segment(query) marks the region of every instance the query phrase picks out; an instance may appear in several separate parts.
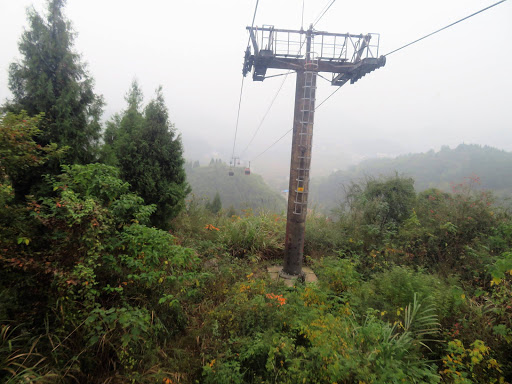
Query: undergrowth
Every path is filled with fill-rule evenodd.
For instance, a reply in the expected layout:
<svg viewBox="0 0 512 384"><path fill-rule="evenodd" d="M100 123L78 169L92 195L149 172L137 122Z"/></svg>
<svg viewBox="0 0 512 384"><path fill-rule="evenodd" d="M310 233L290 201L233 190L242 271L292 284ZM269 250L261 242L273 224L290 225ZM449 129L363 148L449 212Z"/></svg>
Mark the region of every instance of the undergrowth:
<svg viewBox="0 0 512 384"><path fill-rule="evenodd" d="M17 197L10 176L21 169L35 167L59 154L54 147L40 148L24 135L23 148L16 147L17 139L7 144L26 154L0 168L0 381L11 383L373 383L500 383L512 382L512 222L509 212L496 205L490 193L475 192L466 185L456 186L451 194L432 189L416 195L409 178L374 179L350 189L347 202L329 218L311 211L306 224L305 263L314 270L320 282L287 287L270 279L266 267L282 263L286 225L285 215L267 212L212 210L205 202L192 198L185 209L163 230L151 227L149 219L156 208L132 192L116 168L98 164L64 166L60 175L45 178L45 185L37 196ZM37 119L26 122L29 137Z"/></svg>

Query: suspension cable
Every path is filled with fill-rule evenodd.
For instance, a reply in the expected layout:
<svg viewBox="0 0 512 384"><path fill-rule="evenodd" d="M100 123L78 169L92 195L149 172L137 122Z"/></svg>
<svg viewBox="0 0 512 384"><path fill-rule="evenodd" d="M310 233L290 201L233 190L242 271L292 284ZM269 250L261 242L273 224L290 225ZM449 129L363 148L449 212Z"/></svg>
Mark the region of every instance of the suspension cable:
<svg viewBox="0 0 512 384"><path fill-rule="evenodd" d="M317 76L330 83L332 82L332 81L319 73L317 73Z"/></svg>
<svg viewBox="0 0 512 384"><path fill-rule="evenodd" d="M340 86L337 88L326 98L315 107L315 111L331 97L342 87Z"/></svg>
<svg viewBox="0 0 512 384"><path fill-rule="evenodd" d="M288 71L285 75L285 76L279 88L273 98L269 106L252 137L250 141L241 153L242 155L247 150L253 141L270 111L282 88L288 76L291 72L292 71Z"/></svg>
<svg viewBox="0 0 512 384"><path fill-rule="evenodd" d="M302 3L302 9L301 24L301 29L303 29L304 17L304 16L305 0L303 0Z"/></svg>
<svg viewBox="0 0 512 384"><path fill-rule="evenodd" d="M289 72L273 75L269 76L265 76L265 79L273 78L282 76L286 76L290 74L291 72L292 71L287 71Z"/></svg>
<svg viewBox="0 0 512 384"><path fill-rule="evenodd" d="M231 161L234 157L234 154L235 150L237 134L239 124L239 120L241 108L241 104L243 92L243 88L245 76L242 75L242 79L241 83L239 101L236 121L234 138L232 150ZM251 25L251 29L253 28L258 7L259 1L260 0L256 0L255 8L254 11ZM247 47L249 47L250 39L250 35L247 43Z"/></svg>
<svg viewBox="0 0 512 384"><path fill-rule="evenodd" d="M285 137L294 129L292 128L291 128L262 152L252 159L252 161L254 161L265 153ZM325 99L317 106L315 107L315 111L332 96L342 87L340 86Z"/></svg>
<svg viewBox="0 0 512 384"><path fill-rule="evenodd" d="M450 24L429 34L422 37L414 41L392 51L383 56L388 56L400 50L416 43L446 29L474 16L485 11L508 0L502 0L478 11L457 21ZM337 89L332 92L329 96L316 106L315 111L330 98L342 87L338 87Z"/></svg>
<svg viewBox="0 0 512 384"><path fill-rule="evenodd" d="M435 34L451 27L457 24L478 14L483 12L504 2L508 0L501 0L491 5L476 12L461 19L446 26L426 35L405 45L390 52L384 55L384 56L388 56L402 49L414 44Z"/></svg>
<svg viewBox="0 0 512 384"><path fill-rule="evenodd" d="M290 129L278 139L274 142L262 152L252 159L252 161L254 161L265 153L270 149L276 144L289 134L293 129L292 127L291 129ZM325 99L317 106L315 107L315 111L332 96L342 87L340 86Z"/></svg>
<svg viewBox="0 0 512 384"><path fill-rule="evenodd" d="M262 152L252 159L251 161L254 161L265 153L281 140L290 133L293 129L292 127L290 130L289 130L273 143Z"/></svg>
<svg viewBox="0 0 512 384"><path fill-rule="evenodd" d="M326 7L323 8L325 9L321 15L317 16L317 17L313 23L313 26L314 28L323 17L331 7L334 3L337 0L332 0L330 4Z"/></svg>
<svg viewBox="0 0 512 384"><path fill-rule="evenodd" d="M241 105L243 90L244 81L245 77L242 77L242 81L241 83L239 99L237 116L236 121L235 132L233 145L232 150L231 160L233 159L234 155L235 148L236 142L237 134L239 123L239 119L240 115Z"/></svg>

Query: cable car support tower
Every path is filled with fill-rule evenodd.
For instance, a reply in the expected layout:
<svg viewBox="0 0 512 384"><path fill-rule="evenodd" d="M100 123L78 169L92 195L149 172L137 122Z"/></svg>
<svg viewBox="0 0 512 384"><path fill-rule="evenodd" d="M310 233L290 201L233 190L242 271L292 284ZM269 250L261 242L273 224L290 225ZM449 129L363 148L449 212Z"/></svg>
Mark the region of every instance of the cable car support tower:
<svg viewBox="0 0 512 384"><path fill-rule="evenodd" d="M243 71L244 76L251 72L254 81L264 81L268 69L277 69L292 70L297 73L295 99L289 187L284 265L280 276L287 278L302 276L303 253L309 189L309 182L315 109L317 76L320 71L332 74L331 85L340 87L349 81L351 85L370 72L385 65L385 56L378 57L379 41L379 34L356 35L324 32L314 30L312 24L308 30L299 30L277 29L272 26L254 27L247 27L252 45L248 47L245 53Z"/></svg>

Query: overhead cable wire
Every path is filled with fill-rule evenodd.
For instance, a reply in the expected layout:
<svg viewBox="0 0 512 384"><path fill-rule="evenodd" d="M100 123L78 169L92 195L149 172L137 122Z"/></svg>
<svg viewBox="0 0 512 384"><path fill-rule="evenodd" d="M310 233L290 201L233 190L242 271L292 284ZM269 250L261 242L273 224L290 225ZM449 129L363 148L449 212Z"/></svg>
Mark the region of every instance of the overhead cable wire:
<svg viewBox="0 0 512 384"><path fill-rule="evenodd" d="M504 2L508 0L502 0L478 11L457 21L437 30L414 41L392 51L383 56L388 56L404 48L414 44L452 26L472 17L487 10ZM315 111L330 98L342 87L340 86L334 91L326 98L320 103L316 106Z"/></svg>
<svg viewBox="0 0 512 384"><path fill-rule="evenodd" d="M330 83L332 82L332 81L319 73L317 73L317 76L323 79L324 80L325 80Z"/></svg>
<svg viewBox="0 0 512 384"><path fill-rule="evenodd" d="M323 17L331 7L334 3L337 0L332 0L330 4L325 8L324 6L324 10L325 9L321 15L317 16L317 17L313 23L313 26L314 28Z"/></svg>
<svg viewBox="0 0 512 384"><path fill-rule="evenodd" d="M236 121L235 132L233 145L231 159L232 161L234 157L235 146L236 144L237 132L239 124L239 120L241 108L241 105L243 90L244 81L245 77L242 77L242 81L241 83L239 99L237 116Z"/></svg>
<svg viewBox="0 0 512 384"><path fill-rule="evenodd" d="M273 75L269 76L265 76L265 79L273 78L282 76L286 76L290 74L291 72L292 71L287 71L289 72Z"/></svg>
<svg viewBox="0 0 512 384"><path fill-rule="evenodd" d="M293 129L292 127L290 130L289 130L278 139L274 142L262 152L258 155L251 160L253 161L257 159L257 158L261 156L274 146L276 144L289 134ZM332 96L342 87L340 86L325 99L317 106L315 107L315 111Z"/></svg>
<svg viewBox="0 0 512 384"><path fill-rule="evenodd" d="M331 0L327 0L327 2L314 20L312 24L314 24L315 23L317 19L319 19L329 5Z"/></svg>
<svg viewBox="0 0 512 384"><path fill-rule="evenodd" d="M340 86L336 89L326 98L316 106L315 107L315 111L331 97L342 87Z"/></svg>
<svg viewBox="0 0 512 384"><path fill-rule="evenodd" d="M303 0L302 3L302 9L301 24L301 29L303 29L304 19L304 14L305 0Z"/></svg>
<svg viewBox="0 0 512 384"><path fill-rule="evenodd" d="M242 76L242 80L240 89L240 93L238 107L237 116L236 121L234 138L232 151L231 160L233 160L234 156L238 128L239 124L239 120L241 108L241 104L243 92L243 88L245 76ZM259 1L260 0L256 0L255 9L253 15L251 26L251 30L253 28L258 7ZM250 35L247 43L247 47L249 47L250 39Z"/></svg>
<svg viewBox="0 0 512 384"><path fill-rule="evenodd" d="M285 137L293 130L293 127L292 127L279 138L275 141L261 153L251 159L251 162L253 162L258 158L264 154ZM299 53L301 51L303 46L306 41L306 38L302 43L299 49ZM275 97L279 94L280 89L279 89ZM287 76L291 71L290 71L285 75ZM284 80L282 85L281 83L281 88L284 83ZM325 13L326 12L322 13L325 14Z"/></svg>
<svg viewBox="0 0 512 384"><path fill-rule="evenodd" d="M261 156L276 144L289 134L293 129L292 127L290 130L289 130L282 136L274 142L262 152L258 155L251 160L253 161L257 159L257 158ZM332 96L342 87L340 86L325 99L317 106L315 107L315 111Z"/></svg>
<svg viewBox="0 0 512 384"><path fill-rule="evenodd" d="M400 50L416 43L431 36L451 27L478 14L483 12L504 2L508 0L501 0L491 5L476 12L461 19L446 26L426 35L405 45L390 52L384 55L384 56L388 56Z"/></svg>
<svg viewBox="0 0 512 384"><path fill-rule="evenodd" d="M270 111L282 88L283 87L288 75L292 72L290 70L289 72L285 74L285 77L281 83L280 87L279 88L273 98L271 102L257 128L250 141L241 153L242 155L247 150L253 141Z"/></svg>
<svg viewBox="0 0 512 384"><path fill-rule="evenodd" d="M252 161L254 161L265 153L281 140L290 133L293 129L292 127L290 130L289 130L283 135L268 147L262 152L251 160Z"/></svg>
<svg viewBox="0 0 512 384"><path fill-rule="evenodd" d="M261 156L274 146L276 144L289 134L293 129L292 127L291 129L287 131L287 132L274 142L262 152L258 155L251 160L253 161L257 159L257 158ZM315 111L332 96L342 87L340 86L325 99L317 106L315 107Z"/></svg>
<svg viewBox="0 0 512 384"><path fill-rule="evenodd" d="M259 2L259 0L256 0L255 8L251 24L251 30L254 26L254 24L256 15ZM250 34L248 38L247 47L251 46L250 45Z"/></svg>

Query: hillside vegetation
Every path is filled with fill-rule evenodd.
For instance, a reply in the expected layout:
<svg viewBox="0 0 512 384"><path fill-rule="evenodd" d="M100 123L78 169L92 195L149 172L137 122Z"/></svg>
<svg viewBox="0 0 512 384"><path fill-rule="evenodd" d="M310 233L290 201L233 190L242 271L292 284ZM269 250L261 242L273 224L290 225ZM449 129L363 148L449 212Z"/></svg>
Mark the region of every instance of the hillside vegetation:
<svg viewBox="0 0 512 384"><path fill-rule="evenodd" d="M59 176L46 179L51 194L16 203L12 185L1 183L0 234L0 382L15 383L275 383L510 383L512 379L512 216L493 202L492 195L462 186L452 194L433 189L416 195L411 179L397 178L375 180L352 188L349 206L332 221L321 215L309 215L306 225L305 261L319 276L318 284L297 283L291 288L270 279L265 267L282 262L285 225L285 215L267 213L235 215L215 214L192 201L172 222L169 231L149 226L155 206L148 206L120 180L116 168L98 164L65 166ZM24 155L22 147L15 154Z"/></svg>
<svg viewBox="0 0 512 384"><path fill-rule="evenodd" d="M508 196L512 191L512 153L485 146L461 144L456 148L443 147L438 153L432 150L425 153L404 155L393 159L372 159L364 161L358 165L342 171L338 171L325 178L313 179L311 185L311 197L314 204L326 210L338 207L345 197L346 188L353 182L359 182L368 177L389 176L397 173L404 176L413 178L415 182L415 190L420 191L435 187L447 192L451 191L453 186L466 181L470 178L478 177L478 184L476 188L493 190L497 196Z"/></svg>
<svg viewBox="0 0 512 384"><path fill-rule="evenodd" d="M192 189L193 196L200 199L204 198L209 201L213 199L218 192L223 208L232 208L237 212L243 209L252 209L256 211L262 208L268 211L277 212L282 212L286 207L286 201L280 194L272 190L265 182L261 176L253 173L250 176L244 175L244 168L240 167L233 168L235 176L228 176L229 167L221 163L214 163L209 166L197 167L186 167L187 175L187 179Z"/></svg>

